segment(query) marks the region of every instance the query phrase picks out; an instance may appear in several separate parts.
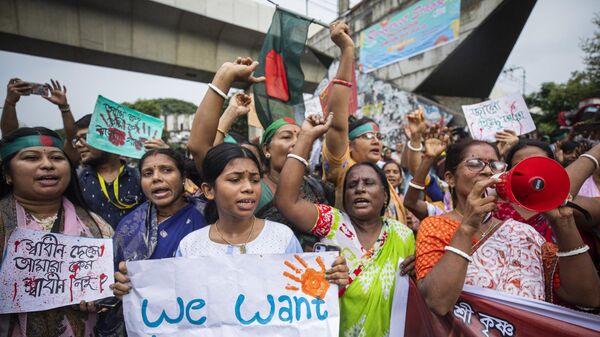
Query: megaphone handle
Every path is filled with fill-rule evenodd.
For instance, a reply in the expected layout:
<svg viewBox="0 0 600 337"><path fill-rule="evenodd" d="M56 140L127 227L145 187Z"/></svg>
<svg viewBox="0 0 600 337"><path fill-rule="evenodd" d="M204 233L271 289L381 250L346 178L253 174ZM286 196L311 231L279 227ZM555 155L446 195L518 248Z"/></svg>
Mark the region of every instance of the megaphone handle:
<svg viewBox="0 0 600 337"><path fill-rule="evenodd" d="M582 213L589 225L591 225L593 220L591 215L587 210L580 206L568 200L564 206L572 208Z"/></svg>

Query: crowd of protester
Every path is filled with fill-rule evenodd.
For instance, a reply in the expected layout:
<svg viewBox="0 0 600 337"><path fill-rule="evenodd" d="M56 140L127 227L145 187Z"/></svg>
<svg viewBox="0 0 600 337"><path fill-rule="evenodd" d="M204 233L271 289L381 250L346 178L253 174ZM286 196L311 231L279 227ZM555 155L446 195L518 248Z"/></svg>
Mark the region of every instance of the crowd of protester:
<svg viewBox="0 0 600 337"><path fill-rule="evenodd" d="M1 120L0 251L4 251L5 240L16 227L79 236L114 239L115 282L111 287L117 299L131 291L126 261L235 254L275 254L309 252L316 241L340 247L341 254L327 270L327 279L340 287L340 335L358 326L361 336L383 337L390 329L392 300L384 273L400 273L412 276L429 308L439 316L450 312L465 284L482 287L591 312L600 307L600 167L600 147L591 137L549 142L516 135L513 131L498 132L495 144L461 137L439 125L429 125L421 108L410 114L405 121L408 142L384 150L377 124L365 117L358 119L348 115L355 50L347 25L340 22L331 25L331 39L340 50L340 63L330 94L327 116L310 115L299 125L291 119L280 119L267 126L258 144L229 132L235 120L248 113L252 98L244 93L236 93L222 114L225 96L234 82L260 83L266 79L252 75L259 63L243 56L220 66L196 112L186 153L171 148L159 138L145 142L146 153L138 162L93 148L86 141L91 114L75 121L68 104L66 87L52 79L47 100L61 111L66 140L45 127L18 127L17 105L21 97L31 94L31 84L15 78L9 81ZM108 308L101 302L82 302L78 305L31 313L0 315L0 336L125 336L121 304ZM535 155L561 162L569 176L571 201L587 213L564 206L542 213L534 212L485 192L498 182L496 175ZM308 164L315 143L322 144L317 166ZM498 253L491 258L483 252L487 249Z"/></svg>

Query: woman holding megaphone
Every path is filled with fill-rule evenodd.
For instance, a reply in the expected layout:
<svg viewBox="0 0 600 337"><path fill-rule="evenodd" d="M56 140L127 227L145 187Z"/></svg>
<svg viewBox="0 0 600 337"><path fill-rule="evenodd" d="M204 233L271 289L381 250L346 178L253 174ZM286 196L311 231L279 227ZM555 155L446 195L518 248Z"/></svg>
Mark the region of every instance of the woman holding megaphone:
<svg viewBox="0 0 600 337"><path fill-rule="evenodd" d="M421 223L416 246L416 267L418 286L430 309L440 315L448 313L457 300L464 284L487 288L533 299L549 301L556 295L564 302L585 307L598 307L600 303L600 282L588 253L584 254L588 248L583 242L576 228L571 209L560 206L545 213L556 238L556 245L549 242L529 225L512 219L501 220L491 215L497 208L497 196L488 195L485 189L493 187L498 181L493 175L501 173L506 169L506 164L500 161L497 148L485 142L472 140L448 146L445 168L445 178L450 187L455 209L441 216L428 217Z"/></svg>

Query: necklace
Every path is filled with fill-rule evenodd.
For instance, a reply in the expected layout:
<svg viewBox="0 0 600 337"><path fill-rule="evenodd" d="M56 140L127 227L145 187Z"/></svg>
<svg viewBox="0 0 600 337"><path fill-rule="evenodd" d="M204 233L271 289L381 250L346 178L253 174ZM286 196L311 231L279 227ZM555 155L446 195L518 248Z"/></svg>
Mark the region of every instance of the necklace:
<svg viewBox="0 0 600 337"><path fill-rule="evenodd" d="M220 238L224 241L229 245L232 246L239 247L241 255L242 254L246 254L247 250L246 251L246 246L248 243L252 234L256 218L257 217L253 216L253 219L250 232L244 244L234 244L227 240L221 233L218 228L218 219L215 223L214 226Z"/></svg>
<svg viewBox="0 0 600 337"><path fill-rule="evenodd" d="M45 231L49 231L52 227L55 221L57 220L58 216L58 212L52 216L42 218L38 218L34 215L33 214L28 212L28 213L34 221L42 227Z"/></svg>
<svg viewBox="0 0 600 337"><path fill-rule="evenodd" d="M500 222L498 222L494 223L492 220L492 224L482 233L480 239L477 241L480 241L488 235ZM488 223L492 218L493 217L491 212L487 213L484 218L483 218L481 223L484 224ZM462 212L458 211L455 207L454 211L463 219L465 217L460 213Z"/></svg>

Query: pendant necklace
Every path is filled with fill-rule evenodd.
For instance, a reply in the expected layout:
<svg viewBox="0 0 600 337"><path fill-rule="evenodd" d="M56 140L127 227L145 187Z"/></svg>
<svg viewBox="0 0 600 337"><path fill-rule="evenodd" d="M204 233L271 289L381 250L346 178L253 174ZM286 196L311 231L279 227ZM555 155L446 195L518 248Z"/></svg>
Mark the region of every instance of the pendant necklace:
<svg viewBox="0 0 600 337"><path fill-rule="evenodd" d="M256 218L257 217L253 216L253 219L250 232L244 244L233 244L226 239L225 238L221 233L218 228L218 219L215 223L214 226L220 238L229 245L232 246L239 247L241 255L242 254L246 254L247 251L246 246L248 243L253 232L253 230Z"/></svg>

